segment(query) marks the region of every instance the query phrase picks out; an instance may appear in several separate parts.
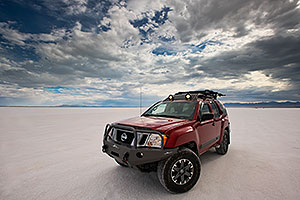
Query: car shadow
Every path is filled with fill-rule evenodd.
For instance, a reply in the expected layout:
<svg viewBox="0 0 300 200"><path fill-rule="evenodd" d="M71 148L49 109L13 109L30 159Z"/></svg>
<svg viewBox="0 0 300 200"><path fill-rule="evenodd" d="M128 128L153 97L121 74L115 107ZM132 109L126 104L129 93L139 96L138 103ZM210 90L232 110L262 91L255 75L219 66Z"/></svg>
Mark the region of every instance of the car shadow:
<svg viewBox="0 0 300 200"><path fill-rule="evenodd" d="M97 179L98 181L97 185L101 188L99 195L103 199L156 199L160 198L165 195L168 196L169 194L161 185L155 172L147 173L143 173L138 170L130 168L122 167L116 164L104 173L102 171Z"/></svg>
<svg viewBox="0 0 300 200"><path fill-rule="evenodd" d="M206 152L200 156L200 158L202 166L204 166L211 162L212 162L221 157L222 157L221 155L217 154L214 148L212 148L210 149Z"/></svg>
<svg viewBox="0 0 300 200"><path fill-rule="evenodd" d="M98 185L104 187L103 192L101 192L101 196L108 199L120 199L118 198L127 199L151 199L162 198L166 196L170 197L170 193L167 192L160 183L157 176L156 172L143 173L138 170L130 168L122 167L116 164L115 163L114 167L107 168L107 171L101 173L98 180L103 180L106 182L99 182ZM212 149L200 156L200 158L203 168L209 163L216 161L220 156ZM177 194L176 196L181 197L179 196L183 194Z"/></svg>

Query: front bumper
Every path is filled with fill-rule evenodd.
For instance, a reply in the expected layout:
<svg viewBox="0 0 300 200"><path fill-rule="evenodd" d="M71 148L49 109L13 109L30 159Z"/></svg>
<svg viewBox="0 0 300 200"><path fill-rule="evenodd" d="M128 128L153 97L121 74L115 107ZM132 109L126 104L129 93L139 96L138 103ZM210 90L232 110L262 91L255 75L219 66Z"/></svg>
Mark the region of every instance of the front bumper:
<svg viewBox="0 0 300 200"><path fill-rule="evenodd" d="M120 162L132 167L139 165L150 163L166 159L167 158L174 154L178 151L178 148L167 149L161 148L138 147L137 148L136 141L134 146L129 146L123 145L120 143L111 139L108 135L109 129L113 127L121 127L117 125L110 125L105 128L105 130L103 142L102 151ZM131 127L129 128L134 132L135 136L135 140L137 139L136 134L137 130Z"/></svg>

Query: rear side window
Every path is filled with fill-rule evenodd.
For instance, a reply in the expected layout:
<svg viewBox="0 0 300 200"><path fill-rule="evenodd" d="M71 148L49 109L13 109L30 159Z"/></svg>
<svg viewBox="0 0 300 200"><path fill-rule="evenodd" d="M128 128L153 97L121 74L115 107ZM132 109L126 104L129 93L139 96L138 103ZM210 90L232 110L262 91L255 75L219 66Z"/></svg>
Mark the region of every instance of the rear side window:
<svg viewBox="0 0 300 200"><path fill-rule="evenodd" d="M206 113L211 113L208 103L204 103L201 108L200 112L200 116Z"/></svg>
<svg viewBox="0 0 300 200"><path fill-rule="evenodd" d="M217 118L221 117L219 116L221 115L219 110L218 107L214 101L211 103L211 105L214 113L214 117Z"/></svg>
<svg viewBox="0 0 300 200"><path fill-rule="evenodd" d="M221 109L223 115L226 116L227 114L227 112L224 106L221 102L217 101L217 102Z"/></svg>

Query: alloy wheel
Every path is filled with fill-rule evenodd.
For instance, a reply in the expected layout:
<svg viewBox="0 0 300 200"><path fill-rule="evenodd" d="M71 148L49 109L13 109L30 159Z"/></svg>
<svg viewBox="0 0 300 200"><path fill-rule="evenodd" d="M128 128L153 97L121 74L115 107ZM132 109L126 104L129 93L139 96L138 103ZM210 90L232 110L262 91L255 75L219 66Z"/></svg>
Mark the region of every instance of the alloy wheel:
<svg viewBox="0 0 300 200"><path fill-rule="evenodd" d="M194 172L194 167L191 161L187 159L181 159L177 161L176 161L172 167L171 171L171 175L172 181L178 185L183 185L187 183L192 177Z"/></svg>

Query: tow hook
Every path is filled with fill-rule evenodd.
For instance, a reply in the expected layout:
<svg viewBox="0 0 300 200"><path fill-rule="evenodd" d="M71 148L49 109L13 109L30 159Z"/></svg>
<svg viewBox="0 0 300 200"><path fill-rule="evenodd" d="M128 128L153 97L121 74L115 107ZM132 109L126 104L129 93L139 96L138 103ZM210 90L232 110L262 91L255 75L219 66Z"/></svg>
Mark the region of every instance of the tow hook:
<svg viewBox="0 0 300 200"><path fill-rule="evenodd" d="M127 151L124 155L122 160L127 163L128 161L129 153Z"/></svg>

